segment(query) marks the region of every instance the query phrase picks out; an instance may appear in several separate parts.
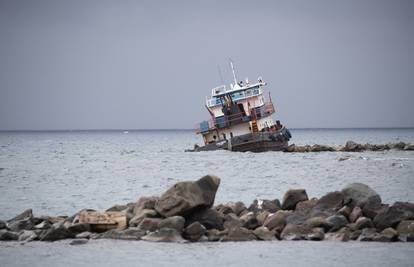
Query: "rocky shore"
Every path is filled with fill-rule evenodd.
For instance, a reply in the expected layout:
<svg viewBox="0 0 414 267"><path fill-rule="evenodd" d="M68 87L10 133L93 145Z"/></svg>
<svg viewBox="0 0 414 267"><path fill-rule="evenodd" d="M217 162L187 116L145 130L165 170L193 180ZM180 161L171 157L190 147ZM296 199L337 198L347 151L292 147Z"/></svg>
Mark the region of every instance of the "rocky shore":
<svg viewBox="0 0 414 267"><path fill-rule="evenodd" d="M293 144L286 148L283 152L297 152L301 153L310 152L353 152L374 151L397 150L414 151L414 144L402 142L397 143L381 144L361 144L351 141L347 141L344 146L334 146L320 145L316 144L311 146L312 145L298 146Z"/></svg>
<svg viewBox="0 0 414 267"><path fill-rule="evenodd" d="M178 182L159 197L141 197L137 202L114 206L103 212L91 210L82 210L71 216L45 216L35 217L30 209L7 221L0 221L0 241L53 241L72 238L71 245L78 245L87 243L89 239L107 239L140 240L159 242L185 242L275 240L307 240L318 241L323 240L346 241L350 240L365 241L392 242L398 241L407 242L414 242L414 203L398 202L391 205L382 203L381 196L367 185L356 183L348 185L341 190L328 193L320 198L309 198L305 189L291 189L285 193L282 200L255 200L248 206L241 202L232 202L224 204L214 205L215 196L221 180L215 176L207 175L196 181Z"/></svg>

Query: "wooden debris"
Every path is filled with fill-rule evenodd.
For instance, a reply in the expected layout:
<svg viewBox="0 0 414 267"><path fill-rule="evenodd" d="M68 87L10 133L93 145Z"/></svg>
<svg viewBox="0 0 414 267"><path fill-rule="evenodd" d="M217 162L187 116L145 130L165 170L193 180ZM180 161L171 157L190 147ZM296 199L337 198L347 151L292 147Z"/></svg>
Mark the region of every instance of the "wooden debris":
<svg viewBox="0 0 414 267"><path fill-rule="evenodd" d="M98 232L105 231L111 229L118 228L122 229L127 227L127 221L126 214L123 212L114 211L106 212L86 211L82 211L79 215L79 223L86 223L90 224L92 230Z"/></svg>

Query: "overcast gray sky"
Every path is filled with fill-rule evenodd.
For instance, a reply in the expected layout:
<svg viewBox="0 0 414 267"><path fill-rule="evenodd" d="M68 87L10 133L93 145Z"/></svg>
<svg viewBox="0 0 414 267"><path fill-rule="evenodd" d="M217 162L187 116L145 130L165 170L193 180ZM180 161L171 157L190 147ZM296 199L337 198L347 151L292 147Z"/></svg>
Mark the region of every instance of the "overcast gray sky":
<svg viewBox="0 0 414 267"><path fill-rule="evenodd" d="M149 1L86 1L0 0L0 130L27 129L110 129L191 128L199 121L208 117L204 104L205 96L210 94L211 88L221 84L216 65L220 65L226 82L232 81L227 59L234 59L239 78L249 77L252 81L261 75L268 83L268 88L277 107L276 117L289 127L414 127L414 1L363 1Z"/></svg>

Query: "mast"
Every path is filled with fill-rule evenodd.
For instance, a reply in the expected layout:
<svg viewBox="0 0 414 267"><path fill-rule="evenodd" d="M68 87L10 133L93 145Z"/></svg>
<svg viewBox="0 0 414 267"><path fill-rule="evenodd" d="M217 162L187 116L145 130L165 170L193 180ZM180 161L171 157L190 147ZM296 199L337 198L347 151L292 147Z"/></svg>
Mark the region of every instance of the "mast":
<svg viewBox="0 0 414 267"><path fill-rule="evenodd" d="M231 68L232 70L232 72L234 80L234 85L238 84L237 83L237 80L234 67L233 63L231 59L229 59Z"/></svg>

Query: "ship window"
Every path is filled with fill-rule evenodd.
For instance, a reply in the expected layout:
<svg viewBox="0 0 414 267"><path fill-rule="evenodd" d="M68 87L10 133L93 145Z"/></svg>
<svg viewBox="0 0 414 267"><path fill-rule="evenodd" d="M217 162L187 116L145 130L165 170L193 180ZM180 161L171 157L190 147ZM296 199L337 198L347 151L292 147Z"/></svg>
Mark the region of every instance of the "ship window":
<svg viewBox="0 0 414 267"><path fill-rule="evenodd" d="M223 135L223 139L226 139L226 134L225 133L221 134Z"/></svg>

